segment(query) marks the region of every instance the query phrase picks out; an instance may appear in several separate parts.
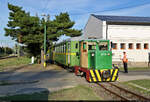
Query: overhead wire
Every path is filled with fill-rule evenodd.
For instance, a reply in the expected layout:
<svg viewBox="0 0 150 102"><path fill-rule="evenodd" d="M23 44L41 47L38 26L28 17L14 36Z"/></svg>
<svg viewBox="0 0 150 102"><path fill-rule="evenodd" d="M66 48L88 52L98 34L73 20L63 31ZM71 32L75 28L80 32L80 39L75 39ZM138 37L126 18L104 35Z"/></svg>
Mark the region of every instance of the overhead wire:
<svg viewBox="0 0 150 102"><path fill-rule="evenodd" d="M131 5L123 7L116 8L112 9L101 10L95 11L86 12L76 13L69 13L69 15L83 15L87 14L98 13L107 12L120 10L133 8L141 6L148 4L150 4L150 2L145 2L141 4L139 4ZM53 12L53 15L50 16L55 16Z"/></svg>
<svg viewBox="0 0 150 102"><path fill-rule="evenodd" d="M43 8L42 13L46 10L49 3L49 0L45 0L46 2L46 4L44 5L46 5L44 9Z"/></svg>

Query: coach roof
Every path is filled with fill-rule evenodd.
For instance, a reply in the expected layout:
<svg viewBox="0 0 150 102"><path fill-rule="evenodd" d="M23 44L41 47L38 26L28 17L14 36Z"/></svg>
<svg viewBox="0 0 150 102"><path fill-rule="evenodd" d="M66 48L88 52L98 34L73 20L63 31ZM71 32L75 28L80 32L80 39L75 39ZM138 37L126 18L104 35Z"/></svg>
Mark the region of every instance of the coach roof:
<svg viewBox="0 0 150 102"><path fill-rule="evenodd" d="M101 21L114 22L129 22L142 23L150 23L150 17L143 17L129 16L117 16L103 15L98 15L90 14L93 16L97 18L98 19L103 20Z"/></svg>

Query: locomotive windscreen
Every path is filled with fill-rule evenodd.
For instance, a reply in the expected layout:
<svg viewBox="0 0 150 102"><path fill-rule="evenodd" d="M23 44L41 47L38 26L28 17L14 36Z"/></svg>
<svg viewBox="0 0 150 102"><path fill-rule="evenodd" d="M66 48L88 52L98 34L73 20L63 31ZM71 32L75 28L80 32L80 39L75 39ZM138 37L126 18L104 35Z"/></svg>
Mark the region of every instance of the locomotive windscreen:
<svg viewBox="0 0 150 102"><path fill-rule="evenodd" d="M99 50L108 50L108 42L99 42Z"/></svg>

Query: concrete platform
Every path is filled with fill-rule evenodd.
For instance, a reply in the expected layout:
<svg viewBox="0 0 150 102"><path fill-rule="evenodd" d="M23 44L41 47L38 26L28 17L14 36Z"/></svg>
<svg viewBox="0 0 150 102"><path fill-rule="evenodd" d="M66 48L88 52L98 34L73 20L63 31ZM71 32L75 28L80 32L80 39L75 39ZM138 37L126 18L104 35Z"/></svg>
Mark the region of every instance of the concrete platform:
<svg viewBox="0 0 150 102"><path fill-rule="evenodd" d="M150 70L145 70L147 71L130 71L127 73L121 72L123 71L119 72L119 82L129 81L132 80L145 79L150 79Z"/></svg>

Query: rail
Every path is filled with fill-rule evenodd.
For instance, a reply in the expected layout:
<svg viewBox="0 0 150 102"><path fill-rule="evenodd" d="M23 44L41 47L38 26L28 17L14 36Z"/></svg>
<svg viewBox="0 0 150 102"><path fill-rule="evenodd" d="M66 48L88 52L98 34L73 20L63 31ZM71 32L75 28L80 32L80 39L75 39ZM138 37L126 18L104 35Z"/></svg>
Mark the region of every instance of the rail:
<svg viewBox="0 0 150 102"><path fill-rule="evenodd" d="M146 97L139 95L133 92L119 86L115 84L111 83L106 83L106 84L111 86L111 88L110 89L106 87L106 86L101 83L97 83L97 85L101 86L104 90L108 91L109 93L114 95L121 99L122 100L126 101L130 100L133 100L134 97L134 101L136 99L137 100L146 101L150 101L150 99ZM114 89L114 87L120 90L120 94L119 92L117 93L113 91ZM121 96L121 92L123 92L126 94L123 94L127 96ZM133 99L131 99L128 97L126 97L130 95L131 96L133 96L131 98Z"/></svg>
<svg viewBox="0 0 150 102"><path fill-rule="evenodd" d="M112 91L104 86L104 85L98 83L96 84L100 86L111 94L112 94L120 98L121 100L128 101L128 99Z"/></svg>
<svg viewBox="0 0 150 102"><path fill-rule="evenodd" d="M4 57L0 57L0 60L9 58L18 57L16 56L8 56Z"/></svg>
<svg viewBox="0 0 150 102"><path fill-rule="evenodd" d="M124 88L123 88L112 83L108 83L111 85L119 89L121 90L119 91L125 91L125 92L137 97L140 101L141 100L150 101L150 99L143 96L137 94Z"/></svg>

